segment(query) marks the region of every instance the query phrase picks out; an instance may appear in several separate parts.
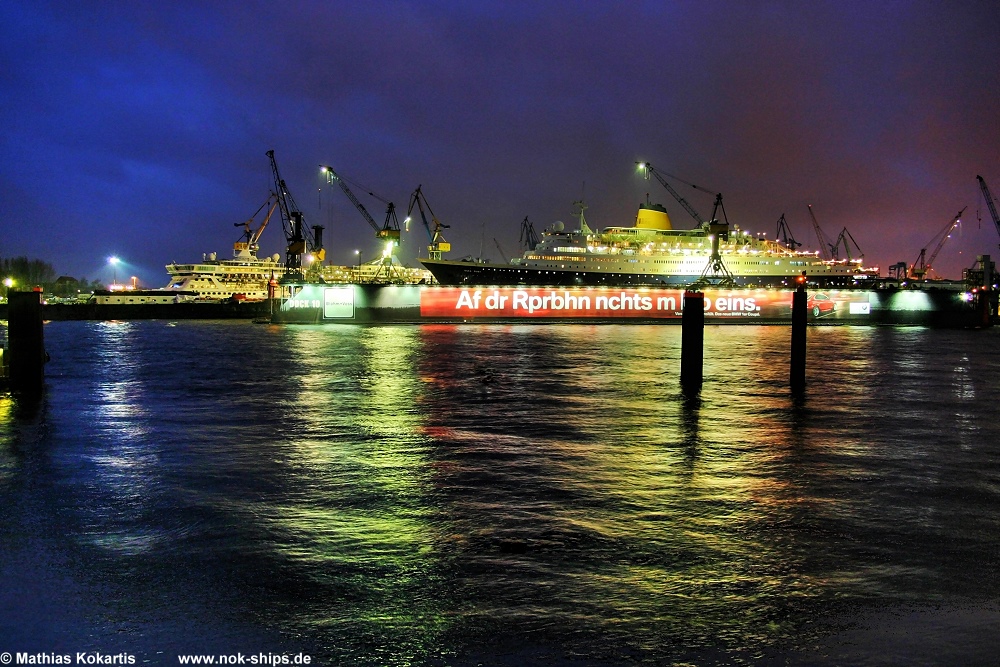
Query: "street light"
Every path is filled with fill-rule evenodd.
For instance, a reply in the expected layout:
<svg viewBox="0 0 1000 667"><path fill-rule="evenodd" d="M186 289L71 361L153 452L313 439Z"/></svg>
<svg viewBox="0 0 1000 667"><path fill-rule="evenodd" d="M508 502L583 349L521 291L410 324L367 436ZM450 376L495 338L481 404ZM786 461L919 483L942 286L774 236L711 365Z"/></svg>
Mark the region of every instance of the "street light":
<svg viewBox="0 0 1000 667"><path fill-rule="evenodd" d="M5 293L5 297L9 299L9 293L11 289L14 284L14 280L10 277L8 277L3 280L3 283L6 288Z"/></svg>
<svg viewBox="0 0 1000 667"><path fill-rule="evenodd" d="M116 256L113 256L108 259L108 261L113 267L113 273L114 277L113 282L113 286L117 286L117 266L120 261Z"/></svg>

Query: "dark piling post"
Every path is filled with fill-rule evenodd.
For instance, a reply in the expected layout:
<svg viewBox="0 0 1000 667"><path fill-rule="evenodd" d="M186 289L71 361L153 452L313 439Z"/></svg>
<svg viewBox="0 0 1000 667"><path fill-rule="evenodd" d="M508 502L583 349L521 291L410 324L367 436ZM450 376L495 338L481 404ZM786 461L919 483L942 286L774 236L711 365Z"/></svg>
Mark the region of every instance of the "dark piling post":
<svg viewBox="0 0 1000 667"><path fill-rule="evenodd" d="M703 358L704 336L704 293L695 291L685 291L682 316L681 385L684 393L696 393L700 390L703 380Z"/></svg>
<svg viewBox="0 0 1000 667"><path fill-rule="evenodd" d="M793 391L801 393L805 388L806 346L807 294L801 281L793 295L792 312L792 325L790 359L790 386Z"/></svg>
<svg viewBox="0 0 1000 667"><path fill-rule="evenodd" d="M980 262L983 268L983 279L981 289L978 295L980 308L980 326L985 327L990 327L994 316L997 314L992 307L993 300L992 291L993 280L991 256L984 255L980 258Z"/></svg>
<svg viewBox="0 0 1000 667"><path fill-rule="evenodd" d="M8 296L8 351L9 382L11 389L26 392L40 392L43 386L44 377L43 368L46 359L43 337L43 324L40 295L37 291L30 292L10 292Z"/></svg>

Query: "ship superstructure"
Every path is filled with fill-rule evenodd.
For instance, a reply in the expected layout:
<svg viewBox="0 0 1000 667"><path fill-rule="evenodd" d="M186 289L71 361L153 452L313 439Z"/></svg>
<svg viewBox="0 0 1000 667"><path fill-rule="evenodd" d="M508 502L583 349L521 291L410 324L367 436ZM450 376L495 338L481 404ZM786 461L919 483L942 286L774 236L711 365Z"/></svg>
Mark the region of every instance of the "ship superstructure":
<svg viewBox="0 0 1000 667"><path fill-rule="evenodd" d="M256 252L245 243L237 243L234 247L234 256L230 259L217 259L215 253L205 253L201 262L184 264L172 263L165 266L172 279L165 289L186 292L196 292L201 300L220 300L233 298L254 301L268 299L268 282L281 276L284 269L278 254L263 258L257 257Z"/></svg>

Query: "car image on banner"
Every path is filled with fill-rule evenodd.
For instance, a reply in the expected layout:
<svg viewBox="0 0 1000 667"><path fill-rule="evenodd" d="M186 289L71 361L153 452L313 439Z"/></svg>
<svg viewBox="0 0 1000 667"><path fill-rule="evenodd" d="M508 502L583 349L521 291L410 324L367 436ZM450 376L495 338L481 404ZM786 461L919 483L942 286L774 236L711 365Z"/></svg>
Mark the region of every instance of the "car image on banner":
<svg viewBox="0 0 1000 667"><path fill-rule="evenodd" d="M807 302L807 311L814 317L818 317L831 314L836 310L836 303L827 294L821 293L815 293L809 295Z"/></svg>

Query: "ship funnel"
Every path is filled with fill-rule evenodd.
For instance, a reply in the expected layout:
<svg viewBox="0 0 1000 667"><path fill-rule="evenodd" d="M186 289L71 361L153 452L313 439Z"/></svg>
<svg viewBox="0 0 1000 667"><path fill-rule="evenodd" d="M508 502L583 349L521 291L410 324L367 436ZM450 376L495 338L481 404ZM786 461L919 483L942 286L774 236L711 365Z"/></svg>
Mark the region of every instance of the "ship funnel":
<svg viewBox="0 0 1000 667"><path fill-rule="evenodd" d="M636 228L659 230L672 230L672 225L665 208L661 204L646 203L642 203L639 208L636 220Z"/></svg>

